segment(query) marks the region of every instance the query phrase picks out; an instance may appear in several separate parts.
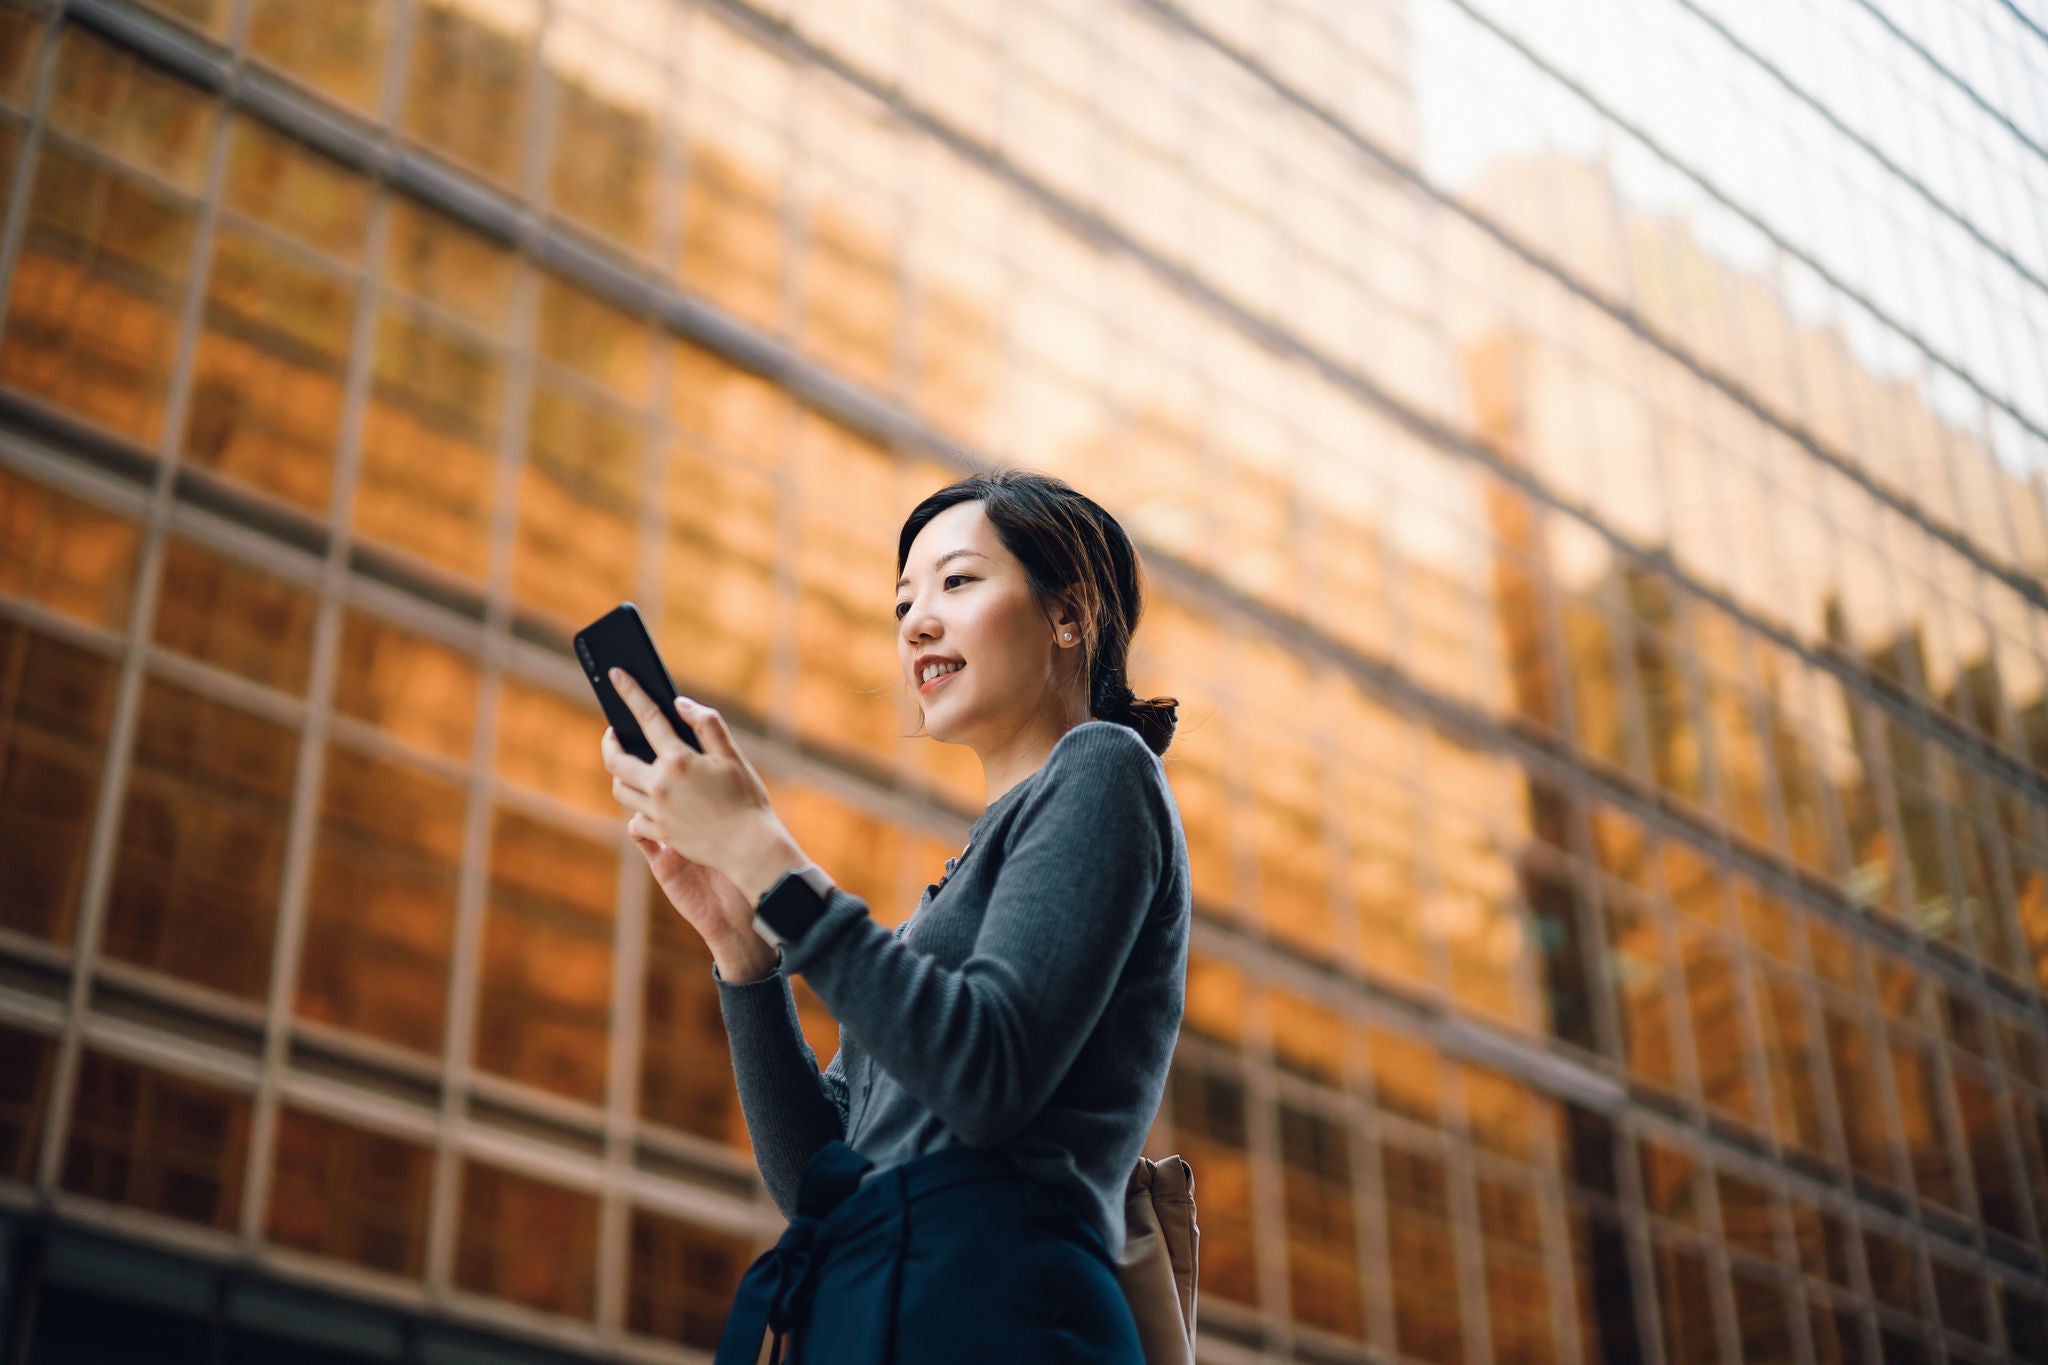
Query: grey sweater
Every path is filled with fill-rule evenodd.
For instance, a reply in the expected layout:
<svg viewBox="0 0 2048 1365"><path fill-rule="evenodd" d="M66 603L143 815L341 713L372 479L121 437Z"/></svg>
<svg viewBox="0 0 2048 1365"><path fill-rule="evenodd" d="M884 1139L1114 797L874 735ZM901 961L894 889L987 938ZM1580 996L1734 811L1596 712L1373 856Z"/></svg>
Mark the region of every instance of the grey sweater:
<svg viewBox="0 0 2048 1365"><path fill-rule="evenodd" d="M872 919L866 901L835 887L823 916L798 940L785 946L777 970L755 983L717 982L742 1108L765 1184L784 1216L794 1216L799 1176L813 1153L838 1138L883 1169L955 1145L1003 1149L1030 1174L1067 1190L1117 1255L1124 1241L1123 1194L1161 1099L1184 1005L1191 894L1185 836L1162 763L1127 725L1090 720L1062 735L1042 767L1005 792L974 821L965 850L894 934ZM800 1030L787 974L799 971L841 1026L841 1047L821 1075Z"/></svg>

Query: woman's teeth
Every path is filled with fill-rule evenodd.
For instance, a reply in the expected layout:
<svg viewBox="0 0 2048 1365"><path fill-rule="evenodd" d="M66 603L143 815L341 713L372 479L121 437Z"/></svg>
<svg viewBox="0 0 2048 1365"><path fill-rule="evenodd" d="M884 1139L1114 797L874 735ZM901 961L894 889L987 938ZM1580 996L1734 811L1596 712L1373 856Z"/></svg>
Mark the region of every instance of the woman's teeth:
<svg viewBox="0 0 2048 1365"><path fill-rule="evenodd" d="M958 671L964 667L964 663L955 663L946 664L934 663L925 667L920 678L920 685L921 689L931 684L934 679Z"/></svg>

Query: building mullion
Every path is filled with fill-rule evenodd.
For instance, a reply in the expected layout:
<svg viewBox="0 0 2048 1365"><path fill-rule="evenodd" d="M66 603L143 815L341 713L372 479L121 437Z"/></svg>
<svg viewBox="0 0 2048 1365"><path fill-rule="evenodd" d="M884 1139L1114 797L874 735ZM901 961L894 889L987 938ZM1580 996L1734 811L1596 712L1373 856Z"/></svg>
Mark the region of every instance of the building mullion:
<svg viewBox="0 0 2048 1365"><path fill-rule="evenodd" d="M40 1191L54 1191L59 1182L88 1009L117 853L116 843L139 725L151 626L161 585L164 545L172 518L182 436L190 404L196 342L203 326L207 282L227 165L229 122L224 107L213 104L207 161L177 326L177 342L161 427L153 452L155 463L120 668L89 845L64 1013L65 1023L54 1066L35 1182Z"/></svg>
<svg viewBox="0 0 2048 1365"><path fill-rule="evenodd" d="M329 537L322 569L307 696L286 844L265 1017L261 1080L256 1094L241 1215L243 1238L252 1244L261 1236L262 1218L273 1174L281 1079L287 1067L297 979L306 930L308 892L321 812L321 792L337 674L349 568L349 515L359 471L364 415L372 380L382 268L389 215L388 194L378 194L373 201L351 335L341 425L337 440L334 490L328 515Z"/></svg>

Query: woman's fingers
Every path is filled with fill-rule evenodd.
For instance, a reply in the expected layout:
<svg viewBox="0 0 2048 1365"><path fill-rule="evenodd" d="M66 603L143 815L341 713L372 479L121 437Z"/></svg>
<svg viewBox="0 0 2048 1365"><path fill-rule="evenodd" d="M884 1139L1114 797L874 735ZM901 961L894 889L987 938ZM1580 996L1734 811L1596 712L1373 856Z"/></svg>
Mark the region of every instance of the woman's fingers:
<svg viewBox="0 0 2048 1365"><path fill-rule="evenodd" d="M678 697L676 704L678 712L696 734L706 754L733 761L739 761L740 754L721 716L716 710L685 697Z"/></svg>
<svg viewBox="0 0 2048 1365"><path fill-rule="evenodd" d="M657 704L624 670L615 667L609 670L609 680L638 722L641 729L659 758L671 759L690 749Z"/></svg>
<svg viewBox="0 0 2048 1365"><path fill-rule="evenodd" d="M652 767L625 750L618 740L614 729L607 726L601 741L601 750L606 770L635 789L644 792L651 785Z"/></svg>

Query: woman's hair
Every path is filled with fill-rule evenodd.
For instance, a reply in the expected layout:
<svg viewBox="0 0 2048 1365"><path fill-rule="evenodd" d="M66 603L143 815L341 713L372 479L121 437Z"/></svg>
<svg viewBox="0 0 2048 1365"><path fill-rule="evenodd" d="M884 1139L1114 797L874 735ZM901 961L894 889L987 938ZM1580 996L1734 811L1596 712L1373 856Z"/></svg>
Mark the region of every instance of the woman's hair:
<svg viewBox="0 0 2048 1365"><path fill-rule="evenodd" d="M1125 681L1126 659L1142 609L1137 554L1119 523L1105 509L1058 477L1028 470L1004 469L964 477L930 494L907 516L899 535L897 566L901 575L916 535L940 512L964 502L980 502L1003 544L1025 568L1032 592L1042 608L1063 603L1080 624L1082 671L1089 681L1090 716L1127 725L1137 731L1154 754L1164 755L1177 725L1177 698L1138 699Z"/></svg>

